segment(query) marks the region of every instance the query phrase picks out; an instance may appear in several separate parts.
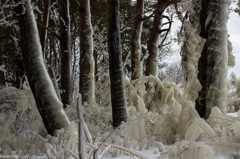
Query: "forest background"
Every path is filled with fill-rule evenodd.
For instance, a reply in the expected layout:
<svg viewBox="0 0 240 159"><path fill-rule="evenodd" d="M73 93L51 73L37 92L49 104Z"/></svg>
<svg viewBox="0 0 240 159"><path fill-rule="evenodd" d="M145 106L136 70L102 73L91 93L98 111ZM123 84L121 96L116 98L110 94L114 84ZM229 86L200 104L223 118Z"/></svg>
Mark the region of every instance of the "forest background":
<svg viewBox="0 0 240 159"><path fill-rule="evenodd" d="M130 149L123 149L136 157L138 153L130 150L138 147L140 151L144 146L149 147L157 145L164 156L174 156L190 158L197 152L200 158L211 157L223 149L214 150L213 146L231 147L238 150L240 121L238 117L230 117L226 113L238 111L240 104L240 83L235 74L231 74L231 79L227 80L228 68L235 65L232 45L228 38L227 23L229 14L238 13L239 1L232 1L234 7L230 7L231 1L225 0L208 1L204 0L200 1L160 0L156 1L128 0L119 1L83 0L61 0L57 1L45 0L40 1L34 0L4 0L0 2L1 7L0 18L0 49L1 121L2 126L1 149L2 154L47 154L50 158L66 156L66 151L74 156L79 153L80 158L85 158L84 152L90 157L94 153L95 158L99 158L104 153L99 152L101 146L97 148L90 136L94 137L97 142L99 131L101 140L104 144L108 135L113 129L117 131L116 136L112 137L106 146L115 149L107 151L114 156L118 155L123 146ZM22 139L28 139L28 144L19 152L20 147L9 143L10 139L23 144ZM171 29L174 21L178 21L180 27L172 34ZM37 138L42 146L29 149ZM174 54L180 54L183 59L172 62ZM176 144L166 150L162 144ZM84 129L88 142L82 142ZM78 92L82 94L81 102L75 96ZM236 152L227 155L234 157L240 154ZM83 123L82 112L87 125ZM194 150L185 146L193 145ZM27 120L31 122L24 126ZM122 127L122 121L127 123ZM201 152L197 150L200 146Z"/></svg>

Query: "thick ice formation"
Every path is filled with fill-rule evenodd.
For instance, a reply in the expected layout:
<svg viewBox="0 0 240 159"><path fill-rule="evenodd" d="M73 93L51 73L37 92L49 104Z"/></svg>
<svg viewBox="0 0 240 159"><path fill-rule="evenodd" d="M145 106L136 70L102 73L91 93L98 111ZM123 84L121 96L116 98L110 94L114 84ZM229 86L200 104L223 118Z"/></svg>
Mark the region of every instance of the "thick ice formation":
<svg viewBox="0 0 240 159"><path fill-rule="evenodd" d="M227 79L228 61L228 40L227 29L228 13L228 9L231 2L228 0L222 0L218 1L211 1L209 4L210 11L209 9L208 15L211 19L212 24L209 29L209 33L207 41L208 49L207 48L208 56L208 61L207 76L212 76L212 78L207 94L206 106L210 108L217 106L219 107L221 111L225 114L227 113L226 101L228 92L227 83L228 83ZM214 14L216 16L210 16Z"/></svg>
<svg viewBox="0 0 240 159"><path fill-rule="evenodd" d="M26 0L24 1L24 5L26 8L24 16L25 20L24 26L29 29L26 32L26 46L30 56L26 58L30 58L24 60L28 61L28 65L31 66L30 71L32 74L32 78L34 79L30 79L35 82L34 87L36 92L34 93L41 93L41 95L36 95L35 97L41 96L41 98L35 100L41 100L37 102L42 103L42 107L38 108L40 112L41 115L45 115L44 119L52 118L53 120L51 121L55 128L56 127L63 128L67 128L70 122L69 121L66 115L63 110L63 106L61 102L58 98L56 92L55 92L53 84L49 76L44 63L42 55L42 50L39 37L38 30L35 18L31 4L31 0ZM42 112L46 112L46 114L41 114Z"/></svg>
<svg viewBox="0 0 240 159"><path fill-rule="evenodd" d="M190 18L194 20L190 21L192 22L186 21L184 24L185 39L186 39L183 46L182 47L182 65L183 71L185 78L185 86L184 93L187 99L194 101L196 100L198 96L198 92L202 89L201 85L197 77L198 71L198 63L200 56L201 58L201 53L206 40L199 36L199 23L198 21L194 19L195 18L198 17L196 11L193 10L194 3L198 3L193 1L194 2L185 2L183 6L183 8L187 11L191 13L189 16L194 15L194 18L193 17Z"/></svg>
<svg viewBox="0 0 240 159"><path fill-rule="evenodd" d="M223 114L217 107L213 108L208 121L206 121L200 118L194 107L194 102L182 98L180 88L172 83L166 83L162 84L153 76L153 80L159 85L156 90L160 90L165 95L161 98L163 103L158 103L157 107L159 108L144 114L140 113L142 111L134 106L128 106L130 116L128 122L124 124L123 128L109 138L106 142L104 147L111 147L105 152L117 156L124 153L122 151L137 155L139 155L134 149L142 150L145 146L148 148L157 145L161 151L159 158L180 158L189 159L196 158L200 159L211 158L217 153L222 152L231 157L231 151L236 151L236 149L240 149L239 138L240 136L238 130L240 117L231 117ZM2 143L6 145L10 145L10 148L3 147L4 154L6 154L12 150L20 149L21 143L25 144L22 152L15 152L15 154L23 155L28 153L27 151L30 146L31 148L31 153L38 154L46 154L51 157L60 158L64 156L65 158L69 157L68 153L71 152L77 155L77 142L78 136L76 123L71 122L69 129L57 131L57 137L48 136L44 137L37 135L37 142L32 142L32 140L25 140L25 141L10 134L7 128L1 130L2 134L6 134L4 138L0 137ZM106 113L112 111L98 106L86 105L83 110L87 126L89 129L90 133L86 133L87 134L86 138L93 136L94 142L91 140L86 140L87 143L97 143L104 140L110 133L111 129L109 129L108 123L102 123ZM91 153L91 148L87 146L86 151L88 158ZM149 80L149 77L144 76L139 79L145 84L144 80ZM74 115L71 113L76 112L75 106L68 108L72 110L69 115ZM13 140L18 142L19 146L15 147L11 144ZM141 81L135 81L136 86L140 86ZM168 143L174 143L173 145L167 146L162 145ZM103 135L97 133L104 131ZM76 117L72 116L71 119L75 119ZM102 154L100 150L99 158ZM155 95L159 95L160 91ZM16 91L15 89L11 91Z"/></svg>

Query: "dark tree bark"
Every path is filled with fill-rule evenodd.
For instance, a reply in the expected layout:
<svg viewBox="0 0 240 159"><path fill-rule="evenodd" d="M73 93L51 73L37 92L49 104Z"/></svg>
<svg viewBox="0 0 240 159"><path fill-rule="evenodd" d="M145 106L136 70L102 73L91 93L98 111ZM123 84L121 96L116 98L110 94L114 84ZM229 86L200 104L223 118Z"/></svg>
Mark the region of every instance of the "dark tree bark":
<svg viewBox="0 0 240 159"><path fill-rule="evenodd" d="M7 83L3 80L5 80L5 76L3 71L0 71L0 78L1 76L0 83L0 87L4 87L6 84ZM4 65L3 64L3 61L0 57L0 66Z"/></svg>
<svg viewBox="0 0 240 159"><path fill-rule="evenodd" d="M202 0L202 9L200 15L200 19L201 31L200 36L206 39L206 43L205 43L198 65L199 72L198 77L203 89L199 93L199 97L196 101L196 109L201 117L207 119L211 111L211 107L218 106L223 113L227 113L226 103L227 91L226 84L228 59L227 46L227 32L226 27L228 16L228 4L223 0L214 0L212 1ZM211 15L211 17L207 16Z"/></svg>
<svg viewBox="0 0 240 159"><path fill-rule="evenodd" d="M158 43L159 37L162 31L161 31L163 15L164 10L171 4L174 4L180 2L180 0L158 0L158 5L154 15L154 20L152 29L150 35L149 40L147 46L147 48L149 55L146 61L146 71L145 73L148 77L149 75L158 76Z"/></svg>
<svg viewBox="0 0 240 159"><path fill-rule="evenodd" d="M43 21L43 25L47 27L48 27L49 19L49 10L51 2L51 0L44 0L44 8ZM45 57L46 51L47 34L47 29L43 28L40 36L41 43L43 52L43 57Z"/></svg>
<svg viewBox="0 0 240 159"><path fill-rule="evenodd" d="M89 103L90 101L95 102L95 89L94 84L95 86L94 71L95 71L94 67L95 61L94 63L93 52L93 35L91 20L90 5L90 1L88 0L79 0L80 5L79 10L79 17L80 25L79 29L80 33L80 49L81 53L80 60L80 92L82 95L82 99L83 103L85 102Z"/></svg>
<svg viewBox="0 0 240 159"><path fill-rule="evenodd" d="M132 75L131 80L134 80L142 76L143 69L142 66L141 55L142 51L141 46L141 37L143 21L144 13L144 0L137 0L137 4L136 9L137 15L135 21L134 29L133 31L133 35L131 43L131 59L132 71Z"/></svg>
<svg viewBox="0 0 240 159"><path fill-rule="evenodd" d="M99 77L98 72L98 50L94 50L94 54L95 68L95 73L94 71L95 77L95 82L99 81L98 80L98 75Z"/></svg>
<svg viewBox="0 0 240 159"><path fill-rule="evenodd" d="M146 71L145 73L148 77L149 75L158 76L158 43L159 37L161 33L161 29L163 16L163 13L165 9L169 4L170 0L158 0L158 5L154 15L155 15L152 29L150 35L149 40L147 46L147 48L149 55L146 61Z"/></svg>
<svg viewBox="0 0 240 159"><path fill-rule="evenodd" d="M204 45L203 52L202 50L201 56L198 63L198 68L199 72L198 74L198 78L202 86L202 90L199 92L199 96L197 100L196 101L196 109L201 117L206 119L208 116L211 110L209 108L207 111L206 102L206 95L207 91L206 90L208 85L210 84L205 82L207 82L207 60L208 57L207 52L207 45ZM200 36L206 39L207 39L207 31L205 28L205 22L207 18L208 6L209 1L207 0L202 0L201 4L202 8L200 14L200 23L201 29ZM203 98L201 99L203 100L199 101L199 97Z"/></svg>
<svg viewBox="0 0 240 159"><path fill-rule="evenodd" d="M0 45L1 47L3 43L3 39L4 40L6 36L5 36L4 32L4 28L0 26L0 37L5 37L3 38L1 38L0 41ZM0 87L5 86L6 82L2 79L5 79L5 75L3 71L0 71L0 78L1 76L2 80L0 80ZM1 67L4 63L4 60L0 55L0 65ZM0 52L4 51L3 50L3 49L4 48L0 47ZM0 5L2 5L1 2L0 0Z"/></svg>
<svg viewBox="0 0 240 159"><path fill-rule="evenodd" d="M119 5L119 0L107 0L108 16L108 37L109 59L110 78L111 88L111 98L112 108L113 126L114 128L120 125L122 121L126 121L127 120L127 116L126 99L124 89L123 71L122 64L122 59L121 40L120 36Z"/></svg>
<svg viewBox="0 0 240 159"><path fill-rule="evenodd" d="M55 130L68 127L70 123L66 115L63 110L63 105L58 99L52 83L50 78L48 74L43 61L42 50L40 43L38 31L35 18L31 4L31 0L24 0L23 4L19 4L15 9L17 13L18 21L20 29L21 40L20 41L22 52L23 61L26 72L27 78L34 96L36 103L44 124L49 134L53 135ZM22 0L14 0L17 2L22 2Z"/></svg>
<svg viewBox="0 0 240 159"><path fill-rule="evenodd" d="M60 89L63 90L62 97L62 101L65 109L67 106L67 104L71 104L73 99L73 85L72 65L71 42L70 22L69 5L69 0L61 0L60 3L61 4L60 17L62 18L60 21L60 33L61 41L60 39L61 58L61 85Z"/></svg>
<svg viewBox="0 0 240 159"><path fill-rule="evenodd" d="M16 88L20 89L22 86L24 79L23 80L24 73L24 69L23 62L20 56L20 55L19 53L16 57L15 63L16 67Z"/></svg>

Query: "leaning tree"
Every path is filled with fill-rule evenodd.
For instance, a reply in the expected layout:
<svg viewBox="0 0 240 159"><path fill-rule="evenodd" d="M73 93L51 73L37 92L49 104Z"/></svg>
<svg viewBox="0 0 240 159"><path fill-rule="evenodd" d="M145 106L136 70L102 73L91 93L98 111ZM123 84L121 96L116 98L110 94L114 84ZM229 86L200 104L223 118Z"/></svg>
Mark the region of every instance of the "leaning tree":
<svg viewBox="0 0 240 159"><path fill-rule="evenodd" d="M23 61L28 81L34 96L36 103L44 124L49 134L53 135L55 130L63 128L68 128L70 122L67 117L63 110L63 104L59 100L56 93L52 82L47 72L43 59L42 50L39 37L37 26L30 0L14 0L19 4L15 9L17 13L19 28L20 26L20 37L21 35L20 43L22 54Z"/></svg>

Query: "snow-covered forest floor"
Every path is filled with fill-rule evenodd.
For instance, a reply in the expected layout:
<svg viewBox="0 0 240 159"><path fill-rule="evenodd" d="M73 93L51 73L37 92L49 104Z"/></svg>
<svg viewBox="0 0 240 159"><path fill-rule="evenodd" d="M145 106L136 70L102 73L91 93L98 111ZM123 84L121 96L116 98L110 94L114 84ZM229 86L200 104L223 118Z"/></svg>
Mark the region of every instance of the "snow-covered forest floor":
<svg viewBox="0 0 240 159"><path fill-rule="evenodd" d="M155 158L164 159L178 158L191 159L203 159L222 158L231 159L240 158L240 121L239 112L224 115L217 107L213 108L208 120L201 119L194 107L194 102L184 98L184 92L180 86L170 82L162 83L159 79L152 76L148 77L144 76L133 82L125 81L126 89L126 95L128 103L128 122L124 123L117 129L113 132L111 124L111 112L109 90L109 84L104 86L97 83L98 88L96 94L97 98L96 103L83 104L83 114L86 125L84 126L85 138L85 146L86 158L92 158L94 148L96 158L106 159L114 157L121 158L147 158L151 159ZM19 157L24 156L28 158L73 158L68 154L78 156L78 123L77 108L76 101L65 110L71 123L68 130L57 130L55 137L47 134L35 104L35 102L27 82L24 82L23 89L19 90L13 87L4 88L0 90L0 149L0 158L9 157ZM152 86L150 90L146 91L143 86L149 79ZM145 108L145 104L150 106L150 112ZM101 143L103 143L99 150L98 148Z"/></svg>

